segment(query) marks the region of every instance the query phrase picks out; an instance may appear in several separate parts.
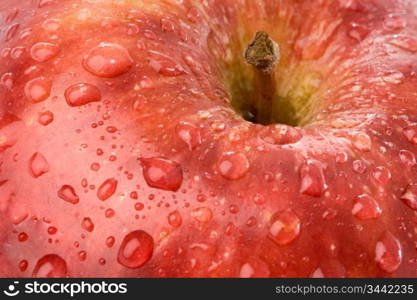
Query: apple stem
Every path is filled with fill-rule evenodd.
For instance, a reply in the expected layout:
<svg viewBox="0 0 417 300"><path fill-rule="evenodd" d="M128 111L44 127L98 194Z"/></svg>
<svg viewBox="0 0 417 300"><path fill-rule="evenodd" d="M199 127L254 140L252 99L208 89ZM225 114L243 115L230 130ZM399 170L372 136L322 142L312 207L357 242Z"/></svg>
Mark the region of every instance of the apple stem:
<svg viewBox="0 0 417 300"><path fill-rule="evenodd" d="M272 110L273 100L275 93L275 82L274 67L279 62L280 56L279 45L271 39L267 33L263 31L258 31L253 40L246 49L244 55L246 62L254 67L254 91L252 101L252 105L256 113L255 117L258 123L265 124L270 124L272 120Z"/></svg>

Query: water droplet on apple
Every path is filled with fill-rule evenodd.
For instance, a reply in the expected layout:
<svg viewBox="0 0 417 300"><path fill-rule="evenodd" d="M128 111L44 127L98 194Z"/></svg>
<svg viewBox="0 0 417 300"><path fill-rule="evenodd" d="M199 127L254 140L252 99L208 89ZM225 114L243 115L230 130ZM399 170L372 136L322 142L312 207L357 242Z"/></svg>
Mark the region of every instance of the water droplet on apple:
<svg viewBox="0 0 417 300"><path fill-rule="evenodd" d="M41 125L46 126L50 124L54 120L54 116L52 112L50 111L46 111L41 113L40 113L38 117L38 121Z"/></svg>
<svg viewBox="0 0 417 300"><path fill-rule="evenodd" d="M4 86L9 90L12 90L14 85L14 74L9 72L2 75L0 79L0 83Z"/></svg>
<svg viewBox="0 0 417 300"><path fill-rule="evenodd" d="M61 278L67 276L67 265L65 260L59 256L55 254L48 254L39 259L34 268L32 275L32 277L39 278Z"/></svg>
<svg viewBox="0 0 417 300"><path fill-rule="evenodd" d="M199 129L190 123L182 122L176 126L176 132L179 138L187 145L190 150L194 150L197 146L201 144L201 137Z"/></svg>
<svg viewBox="0 0 417 300"><path fill-rule="evenodd" d="M396 35L396 36L389 40L388 39L388 43L396 47L409 52L413 53L417 52L417 40L413 38L405 36L400 36Z"/></svg>
<svg viewBox="0 0 417 300"><path fill-rule="evenodd" d="M20 242L24 242L28 240L28 234L26 232L22 232L18 234L18 241Z"/></svg>
<svg viewBox="0 0 417 300"><path fill-rule="evenodd" d="M406 189L404 193L400 196L400 199L408 206L412 209L417 211L417 185L415 184L409 184Z"/></svg>
<svg viewBox="0 0 417 300"><path fill-rule="evenodd" d="M359 150L365 152L370 151L372 146L372 141L370 137L365 133L359 133L355 135L354 134L352 141L353 145Z"/></svg>
<svg viewBox="0 0 417 300"><path fill-rule="evenodd" d="M57 19L46 19L42 24L42 28L48 31L57 31L60 27L60 21Z"/></svg>
<svg viewBox="0 0 417 300"><path fill-rule="evenodd" d="M94 229L94 224L91 219L92 218L86 217L82 220L81 226L83 229L89 232L92 232Z"/></svg>
<svg viewBox="0 0 417 300"><path fill-rule="evenodd" d="M80 261L85 261L87 257L87 252L83 250L78 252L78 257Z"/></svg>
<svg viewBox="0 0 417 300"><path fill-rule="evenodd" d="M29 263L28 262L27 260L21 260L19 263L18 268L19 266L20 271L24 272L24 270L25 272L27 268Z"/></svg>
<svg viewBox="0 0 417 300"><path fill-rule="evenodd" d="M370 196L366 194L363 194L356 197L354 205L352 209L352 214L359 219L364 220L373 219L377 218L382 214L382 210L376 200Z"/></svg>
<svg viewBox="0 0 417 300"><path fill-rule="evenodd" d="M127 49L120 45L116 44L101 43L101 44L97 46L90 50L88 54L83 58L83 65L86 70L96 76L100 77L109 78L115 77L123 74L129 71L133 65L133 61Z"/></svg>
<svg viewBox="0 0 417 300"><path fill-rule="evenodd" d="M383 186L384 186L390 181L391 177L391 173L387 168L383 166L379 166L372 171L372 176L375 180L377 182Z"/></svg>
<svg viewBox="0 0 417 300"><path fill-rule="evenodd" d="M63 185L58 191L58 197L69 203L73 204L77 204L79 202L79 198L75 191L75 190L72 186L68 185Z"/></svg>
<svg viewBox="0 0 417 300"><path fill-rule="evenodd" d="M182 218L179 212L178 211L174 211L168 215L168 221L170 225L176 228L180 227L182 223Z"/></svg>
<svg viewBox="0 0 417 300"><path fill-rule="evenodd" d="M37 178L46 173L49 171L49 165L47 161L44 156L40 153L36 151L31 157L29 161L30 170L33 177Z"/></svg>
<svg viewBox="0 0 417 300"><path fill-rule="evenodd" d="M69 87L65 92L65 97L66 101L69 106L74 107L85 105L92 102L97 102L101 100L101 94L99 90L96 86L90 84L84 83L76 84Z"/></svg>
<svg viewBox="0 0 417 300"><path fill-rule="evenodd" d="M112 248L115 243L115 237L113 236L109 236L108 238L107 236L106 243L107 247Z"/></svg>
<svg viewBox="0 0 417 300"><path fill-rule="evenodd" d="M60 48L55 44L44 42L40 42L33 45L30 51L31 58L38 62L45 62L55 57L59 54L60 50Z"/></svg>
<svg viewBox="0 0 417 300"><path fill-rule="evenodd" d="M110 179L105 180L100 186L97 191L97 196L100 200L104 201L111 197L115 192L117 188L118 182L117 180L113 178L108 178Z"/></svg>
<svg viewBox="0 0 417 300"><path fill-rule="evenodd" d="M174 24L172 21L166 18L161 18L160 24L161 22L161 28L163 32L174 32L175 29Z"/></svg>
<svg viewBox="0 0 417 300"><path fill-rule="evenodd" d="M152 187L164 190L173 191L177 191L180 187L182 183L183 179L183 175L181 166L177 163L173 161L164 158L155 157L151 158L139 158L143 168L143 175L148 185Z"/></svg>
<svg viewBox="0 0 417 300"><path fill-rule="evenodd" d="M225 178L231 180L236 180L241 178L248 172L250 165L248 159L243 153L227 152L220 157L218 164L218 170L221 175Z"/></svg>
<svg viewBox="0 0 417 300"><path fill-rule="evenodd" d="M287 210L282 212L274 214L271 220L271 225L269 229L269 236L273 241L279 245L286 245L290 243L296 239L300 235L301 222L297 215L291 210Z"/></svg>
<svg viewBox="0 0 417 300"><path fill-rule="evenodd" d="M274 124L276 125L271 125L263 127L263 128L260 132L260 138L267 143L274 145L279 145L292 144L298 142L302 137L302 136L299 130L293 127L281 124Z"/></svg>
<svg viewBox="0 0 417 300"><path fill-rule="evenodd" d="M354 160L352 164L353 171L359 174L362 174L366 172L367 167L363 160Z"/></svg>
<svg viewBox="0 0 417 300"><path fill-rule="evenodd" d="M152 237L146 232L141 230L137 230L130 233L125 236L122 242L118 252L118 262L122 265L128 268L136 269L142 266L150 260L152 256L154 247L154 241Z"/></svg>
<svg viewBox="0 0 417 300"><path fill-rule="evenodd" d="M355 22L351 22L349 25L348 34L348 36L358 41L359 42L363 41L369 33L369 28L368 30L367 26L362 25Z"/></svg>
<svg viewBox="0 0 417 300"><path fill-rule="evenodd" d="M328 187L325 178L323 169L323 165L319 162L315 160L307 160L303 165L300 170L301 183L300 192L303 194L314 197L321 197L324 192Z"/></svg>
<svg viewBox="0 0 417 300"><path fill-rule="evenodd" d="M417 125L412 125L405 127L403 130L403 132L407 139L410 143L417 144Z"/></svg>
<svg viewBox="0 0 417 300"><path fill-rule="evenodd" d="M162 75L165 76L170 77L174 77L182 75L186 73L184 69L180 64L173 61L172 59L161 54L150 50L149 55L149 64L155 72L157 72Z"/></svg>
<svg viewBox="0 0 417 300"><path fill-rule="evenodd" d="M241 278L266 278L270 276L270 271L268 265L264 262L258 259L254 258L249 258L247 262L242 265L240 269L239 276Z"/></svg>
<svg viewBox="0 0 417 300"><path fill-rule="evenodd" d="M380 268L384 271L389 273L393 273L398 269L402 261L402 251L400 243L397 238L393 236L390 232L385 232L378 241L376 245L375 252L375 260Z"/></svg>
<svg viewBox="0 0 417 300"><path fill-rule="evenodd" d="M192 215L198 222L203 223L207 223L211 221L213 216L213 214L211 210L209 208L205 207L200 207L193 210Z"/></svg>
<svg viewBox="0 0 417 300"><path fill-rule="evenodd" d="M411 152L407 150L400 150L399 155L401 162L407 166L410 167L414 166L416 163L416 159L415 155Z"/></svg>
<svg viewBox="0 0 417 300"><path fill-rule="evenodd" d="M52 82L42 77L38 77L38 78L33 79L26 83L25 88L25 94L27 98L31 101L36 103L41 102L47 99L50 95L52 86Z"/></svg>
<svg viewBox="0 0 417 300"><path fill-rule="evenodd" d="M56 234L58 230L57 228L53 226L49 226L47 230L48 234L52 235Z"/></svg>

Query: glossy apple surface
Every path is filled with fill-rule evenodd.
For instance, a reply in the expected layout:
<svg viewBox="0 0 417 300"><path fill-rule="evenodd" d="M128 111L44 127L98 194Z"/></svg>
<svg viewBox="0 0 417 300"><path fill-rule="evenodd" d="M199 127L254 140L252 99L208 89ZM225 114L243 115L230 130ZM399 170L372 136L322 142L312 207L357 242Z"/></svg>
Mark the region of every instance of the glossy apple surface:
<svg viewBox="0 0 417 300"><path fill-rule="evenodd" d="M0 3L0 275L4 277L294 277L376 277L417 276L417 105L417 32L416 3L404 0L388 1L333 0L303 1L185 0L121 1L99 0L7 0ZM281 59L275 69L276 89L273 100L270 125L259 125L248 102L260 92L254 84L254 69L243 61L243 51L258 30L264 30L279 44Z"/></svg>

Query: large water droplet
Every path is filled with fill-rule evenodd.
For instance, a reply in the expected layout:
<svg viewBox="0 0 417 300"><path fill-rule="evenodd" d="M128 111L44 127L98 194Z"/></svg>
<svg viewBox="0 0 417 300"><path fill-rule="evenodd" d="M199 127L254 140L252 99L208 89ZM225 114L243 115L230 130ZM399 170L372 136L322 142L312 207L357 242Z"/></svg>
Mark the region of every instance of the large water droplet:
<svg viewBox="0 0 417 300"><path fill-rule="evenodd" d="M287 245L293 241L299 236L300 232L301 222L297 215L291 210L287 210L282 212L274 214L271 220L271 225L269 229L269 236L273 241L279 245Z"/></svg>
<svg viewBox="0 0 417 300"><path fill-rule="evenodd" d="M117 180L113 178L108 178L110 179L105 180L100 186L97 191L97 196L100 200L104 201L111 197L115 192L117 188L118 181Z"/></svg>
<svg viewBox="0 0 417 300"><path fill-rule="evenodd" d="M379 217L382 213L382 210L376 200L370 196L366 194L362 194L355 199L355 201L354 205L352 209L352 214L356 216L358 218L362 220L374 219Z"/></svg>
<svg viewBox="0 0 417 300"><path fill-rule="evenodd" d="M300 140L302 136L299 130L293 127L285 125L279 124L267 126L261 130L260 134L260 138L266 142L270 144L277 145L282 145L295 143Z"/></svg>
<svg viewBox="0 0 417 300"><path fill-rule="evenodd" d="M354 160L352 164L353 171L359 174L364 174L366 172L367 168L367 167L364 161L362 160Z"/></svg>
<svg viewBox="0 0 417 300"><path fill-rule="evenodd" d="M37 78L33 79L26 83L25 88L25 94L27 98L31 101L36 103L41 102L47 99L50 95L52 85L51 81L46 79L42 77Z"/></svg>
<svg viewBox="0 0 417 300"><path fill-rule="evenodd" d="M404 193L400 196L400 199L408 206L413 209L417 211L417 185L415 184L409 184L406 189Z"/></svg>
<svg viewBox="0 0 417 300"><path fill-rule="evenodd" d="M414 154L410 151L406 150L400 150L399 155L401 162L405 164L406 166L411 167L415 165L416 163L416 158Z"/></svg>
<svg viewBox="0 0 417 300"><path fill-rule="evenodd" d="M179 76L186 73L184 69L180 64L173 61L172 59L161 54L150 50L149 55L149 64L154 70L162 75L166 76L171 77Z"/></svg>
<svg viewBox="0 0 417 300"><path fill-rule="evenodd" d="M84 83L76 84L69 87L65 92L65 98L68 105L72 107L75 107L87 104L93 102L97 102L101 100L101 95L100 90L95 86L90 84Z"/></svg>
<svg viewBox="0 0 417 300"><path fill-rule="evenodd" d="M376 182L384 186L390 181L391 177L391 173L387 168L383 166L378 166L380 167L376 167L372 172L372 176Z"/></svg>
<svg viewBox="0 0 417 300"><path fill-rule="evenodd" d="M44 156L40 153L36 151L31 157L29 161L30 170L33 177L37 178L46 173L49 171L49 165L47 161Z"/></svg>
<svg viewBox="0 0 417 300"><path fill-rule="evenodd" d="M390 232L385 232L379 240L376 245L375 252L375 260L380 268L386 272L391 273L395 272L401 264L402 260L402 251L400 243L397 238L393 236Z"/></svg>
<svg viewBox="0 0 417 300"><path fill-rule="evenodd" d="M300 171L301 183L300 192L303 194L315 197L321 197L324 192L327 188L326 180L324 174L323 167L321 163L315 160L307 160L301 168Z"/></svg>
<svg viewBox="0 0 417 300"><path fill-rule="evenodd" d="M125 236L122 242L118 252L118 262L125 267L134 269L139 268L149 261L152 257L154 245L154 241L152 237L146 232L141 230L137 230L132 232Z"/></svg>
<svg viewBox="0 0 417 300"><path fill-rule="evenodd" d="M179 138L187 145L190 150L194 150L197 146L201 144L201 137L199 129L190 123L182 122L176 126L176 132Z"/></svg>
<svg viewBox="0 0 417 300"><path fill-rule="evenodd" d="M403 131L403 132L407 139L410 143L417 144L417 125L411 125L409 126L404 128Z"/></svg>
<svg viewBox="0 0 417 300"><path fill-rule="evenodd" d="M58 191L58 197L69 203L73 204L77 204L79 202L79 198L75 191L73 187L69 185L63 185Z"/></svg>
<svg viewBox="0 0 417 300"><path fill-rule="evenodd" d="M221 175L225 178L231 180L236 180L241 178L248 172L250 165L248 159L243 153L227 152L220 157L218 164L218 170Z"/></svg>
<svg viewBox="0 0 417 300"><path fill-rule="evenodd" d="M352 141L353 144L358 150L366 152L366 151L370 151L372 146L372 141L370 137L365 133L359 133L355 135L354 134Z"/></svg>
<svg viewBox="0 0 417 300"><path fill-rule="evenodd" d="M30 51L31 56L35 61L40 62L45 62L57 56L60 51L60 49L57 45L50 43L44 42L40 42L33 45Z"/></svg>
<svg viewBox="0 0 417 300"><path fill-rule="evenodd" d="M88 54L84 57L83 61L83 65L86 70L94 75L99 77L110 78L118 76L128 72L133 65L133 61L128 51L123 46L116 44L101 43L101 44L97 46L90 50Z"/></svg>
<svg viewBox="0 0 417 300"><path fill-rule="evenodd" d="M183 175L181 166L177 163L173 161L164 158L155 157L151 158L139 158L143 168L143 175L148 185L155 188L172 191L177 191L180 187L182 183L183 179Z"/></svg>
<svg viewBox="0 0 417 300"><path fill-rule="evenodd" d="M32 277L39 278L61 278L67 276L67 265L64 259L59 256L55 254L48 254L39 259L34 268L32 275Z"/></svg>

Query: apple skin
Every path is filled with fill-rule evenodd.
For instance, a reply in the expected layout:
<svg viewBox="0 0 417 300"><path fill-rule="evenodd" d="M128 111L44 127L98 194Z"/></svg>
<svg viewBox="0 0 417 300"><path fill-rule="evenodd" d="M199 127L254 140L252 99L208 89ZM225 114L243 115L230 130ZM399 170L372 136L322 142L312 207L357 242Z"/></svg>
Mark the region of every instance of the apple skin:
<svg viewBox="0 0 417 300"><path fill-rule="evenodd" d="M212 0L105 1L6 0L1 2L0 82L0 277L374 277L417 277L416 159L417 151L417 76L416 5L411 1L258 1ZM244 107L238 100L256 92L249 87L254 71L241 60L244 48L258 30L265 30L280 45L281 59L275 74L281 102L274 104L273 113L277 119L298 126L253 124L242 119L231 106Z"/></svg>

